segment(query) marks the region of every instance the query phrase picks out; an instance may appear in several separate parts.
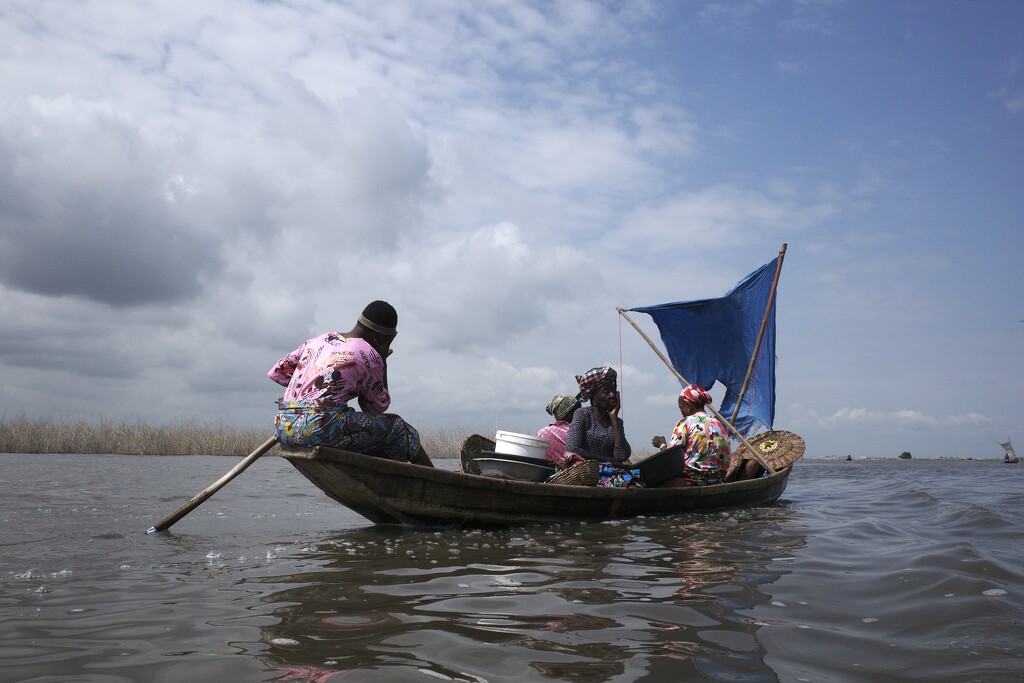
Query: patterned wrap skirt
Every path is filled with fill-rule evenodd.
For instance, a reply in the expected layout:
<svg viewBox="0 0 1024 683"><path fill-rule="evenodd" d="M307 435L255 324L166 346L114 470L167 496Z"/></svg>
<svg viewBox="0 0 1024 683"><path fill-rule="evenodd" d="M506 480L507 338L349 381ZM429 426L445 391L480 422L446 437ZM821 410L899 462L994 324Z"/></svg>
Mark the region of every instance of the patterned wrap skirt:
<svg viewBox="0 0 1024 683"><path fill-rule="evenodd" d="M285 445L310 446L322 445L407 462L415 456L420 447L420 438L416 429L395 414L358 412L347 406L331 409L301 401L290 401L278 400L279 411L275 418L275 431L279 442Z"/></svg>
<svg viewBox="0 0 1024 683"><path fill-rule="evenodd" d="M618 488L635 487L645 487L639 469L631 469L612 462L601 462L597 486Z"/></svg>

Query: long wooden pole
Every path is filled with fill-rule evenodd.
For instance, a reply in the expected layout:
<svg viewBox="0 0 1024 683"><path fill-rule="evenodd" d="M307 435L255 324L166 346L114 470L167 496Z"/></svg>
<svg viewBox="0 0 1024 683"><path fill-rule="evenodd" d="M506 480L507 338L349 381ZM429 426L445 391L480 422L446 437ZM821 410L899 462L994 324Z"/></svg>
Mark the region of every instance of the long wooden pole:
<svg viewBox="0 0 1024 683"><path fill-rule="evenodd" d="M726 417L709 404L707 408L732 431L740 441L750 452L753 456L769 473L773 474L777 471L761 458L757 451L740 433ZM617 306L617 311L634 327L677 378L681 382L687 385L691 383L683 377L640 327L635 323L623 308Z"/></svg>
<svg viewBox="0 0 1024 683"><path fill-rule="evenodd" d="M222 477L188 501L172 514L157 524L147 530L147 534L163 531L167 529L205 501L221 488L247 468L257 459L271 449L277 442L275 437L271 437L256 450L240 462Z"/></svg>
<svg viewBox="0 0 1024 683"><path fill-rule="evenodd" d="M787 248L787 244L783 243L781 247L766 309L762 321L757 339L739 395L736 401L732 421L736 421L744 397L757 359L770 316L781 272L782 265Z"/></svg>

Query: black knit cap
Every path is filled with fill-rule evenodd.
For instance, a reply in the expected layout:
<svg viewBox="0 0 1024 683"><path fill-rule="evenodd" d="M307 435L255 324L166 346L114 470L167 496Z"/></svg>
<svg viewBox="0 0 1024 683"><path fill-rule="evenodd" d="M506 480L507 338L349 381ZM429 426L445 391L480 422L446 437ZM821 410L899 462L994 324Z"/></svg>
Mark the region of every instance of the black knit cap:
<svg viewBox="0 0 1024 683"><path fill-rule="evenodd" d="M398 317L395 308L385 301L380 300L376 300L367 305L362 312L362 316L374 324L382 328L393 329L397 328Z"/></svg>

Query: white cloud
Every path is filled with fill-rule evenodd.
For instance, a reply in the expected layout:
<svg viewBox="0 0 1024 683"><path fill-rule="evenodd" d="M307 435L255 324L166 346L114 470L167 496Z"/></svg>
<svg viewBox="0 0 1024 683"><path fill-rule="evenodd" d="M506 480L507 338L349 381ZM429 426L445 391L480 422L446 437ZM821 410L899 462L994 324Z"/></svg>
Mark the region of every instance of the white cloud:
<svg viewBox="0 0 1024 683"><path fill-rule="evenodd" d="M1024 110L1024 93L1019 93L1007 97L1005 103L1006 108L1009 113L1015 116Z"/></svg>
<svg viewBox="0 0 1024 683"><path fill-rule="evenodd" d="M945 427L980 426L991 420L977 413L969 413L949 416L944 418L935 417L916 410L908 409L897 410L889 412L844 406L831 415L820 420L823 425L858 424L891 424L898 427L913 429L917 428L940 429Z"/></svg>
<svg viewBox="0 0 1024 683"><path fill-rule="evenodd" d="M478 229L468 235L446 237L437 243L403 251L399 266L390 270L395 282L411 295L414 291L419 301L410 318L427 344L457 350L471 347L501 346L522 341L524 337L556 326L557 317L566 305L580 305L579 296L568 297L575 287L575 277L591 269L589 257L570 247L539 242L531 245L524 242L517 226L508 222Z"/></svg>
<svg viewBox="0 0 1024 683"><path fill-rule="evenodd" d="M973 412L964 414L951 416L946 422L953 426L981 426L992 423L992 419L983 415Z"/></svg>
<svg viewBox="0 0 1024 683"><path fill-rule="evenodd" d="M845 406L833 414L823 419L824 424L833 424L845 422L852 422L854 423L874 421L882 418L884 413L876 411L870 411L864 408L852 408Z"/></svg>
<svg viewBox="0 0 1024 683"><path fill-rule="evenodd" d="M625 217L621 230L608 238L609 248L623 252L634 251L654 245L664 253L681 253L691 244L700 243L709 249L726 250L755 238L773 234L793 235L821 223L836 212L836 207L828 201L801 200L787 191L767 193L754 191L733 185L718 185L673 195L658 204L637 207Z"/></svg>
<svg viewBox="0 0 1024 683"><path fill-rule="evenodd" d="M807 65L803 63L788 61L778 61L775 65L777 71L783 74L796 74L806 72L808 69Z"/></svg>
<svg viewBox="0 0 1024 683"><path fill-rule="evenodd" d="M780 299L780 427L799 424L811 444L847 452L849 430L869 423L931 436L937 447L966 441L962 427L1009 428L1020 390L999 380L1019 365L1019 339L998 326L1020 290L1018 207L1006 183L1020 159L1012 144L1017 117L959 120L958 108L920 110L906 101L906 116L878 117L870 93L889 76L861 56L850 36L877 21L876 13L812 2L785 8L769 3L435 2L130 2L8 0L0 11L4 92L0 101L0 369L0 413L40 404L57 391L74 415L201 416L264 424L278 390L263 375L279 356L322 329L348 329L362 305L377 297L393 301L401 314L393 377L396 407L415 423L469 418L536 425L551 394L573 389L573 374L623 357L628 426L634 445L674 424L676 381L627 326L620 339L614 308L720 295L790 242ZM936 378L952 350L960 361L948 373L996 387L983 410L953 417ZM833 56L864 66L863 81L777 80L777 69L791 71ZM983 57L1010 112L1018 111L1017 67ZM877 376L893 384L915 409L889 413L876 406ZM958 75L937 72L921 81L957 98ZM915 42L914 63L949 65ZM823 30L842 32L844 40L819 41ZM784 38L785 52L764 51Z"/></svg>
<svg viewBox="0 0 1024 683"><path fill-rule="evenodd" d="M4 109L0 116L0 182L5 200L0 207L0 280L11 287L52 296L75 295L118 306L155 302L172 302L198 295L204 279L214 276L220 267L220 250L211 223L219 218L217 200L203 192L168 196L170 178L177 176L175 153L164 145L151 142L151 136L129 113L108 105L63 96L50 100L36 96Z"/></svg>

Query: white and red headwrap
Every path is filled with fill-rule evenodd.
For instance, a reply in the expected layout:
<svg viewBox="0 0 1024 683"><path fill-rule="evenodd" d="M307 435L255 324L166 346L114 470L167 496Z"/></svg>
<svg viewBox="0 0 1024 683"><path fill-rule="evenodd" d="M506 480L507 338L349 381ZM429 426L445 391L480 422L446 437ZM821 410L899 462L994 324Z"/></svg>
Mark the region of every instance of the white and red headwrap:
<svg viewBox="0 0 1024 683"><path fill-rule="evenodd" d="M685 402L700 405L705 405L713 403L713 398L705 389L697 385L690 384L681 391L680 396Z"/></svg>

